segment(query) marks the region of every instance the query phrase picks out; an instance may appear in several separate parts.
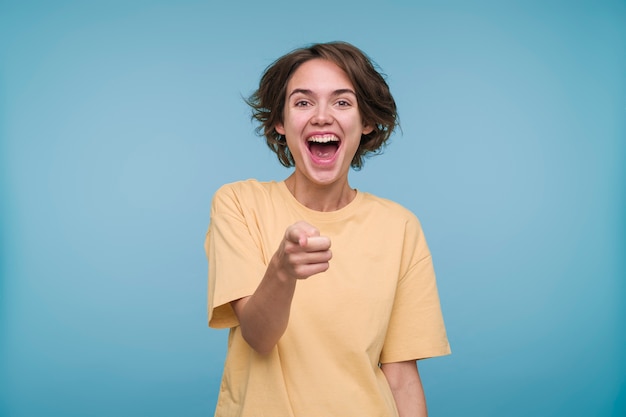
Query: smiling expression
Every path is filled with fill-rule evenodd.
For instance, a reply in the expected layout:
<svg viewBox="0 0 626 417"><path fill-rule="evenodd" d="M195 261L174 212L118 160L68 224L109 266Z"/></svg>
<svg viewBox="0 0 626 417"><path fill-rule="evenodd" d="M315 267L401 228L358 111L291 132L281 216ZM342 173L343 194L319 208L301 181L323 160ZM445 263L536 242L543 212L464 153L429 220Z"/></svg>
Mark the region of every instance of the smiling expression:
<svg viewBox="0 0 626 417"><path fill-rule="evenodd" d="M364 125L359 110L354 87L345 72L331 61L320 59L313 59L302 64L293 74L287 85L285 106L283 112L283 122L276 125L276 131L286 137L287 144L295 162L295 175L311 185L324 186L342 182L346 182L351 162L359 146L362 135L370 133L373 129Z"/></svg>

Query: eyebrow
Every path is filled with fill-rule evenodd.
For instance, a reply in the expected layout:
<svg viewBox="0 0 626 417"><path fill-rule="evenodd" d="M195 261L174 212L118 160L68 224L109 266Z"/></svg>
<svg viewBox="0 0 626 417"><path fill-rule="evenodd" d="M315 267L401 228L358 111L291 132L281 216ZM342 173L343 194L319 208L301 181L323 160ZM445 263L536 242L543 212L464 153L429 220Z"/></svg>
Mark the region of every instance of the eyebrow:
<svg viewBox="0 0 626 417"><path fill-rule="evenodd" d="M289 98L295 94L302 93L300 94L309 95L314 95L313 91L308 89L295 89L289 94L288 98ZM356 98L356 93L351 89L339 89L332 92L332 95L335 96L341 95L346 93L354 95Z"/></svg>

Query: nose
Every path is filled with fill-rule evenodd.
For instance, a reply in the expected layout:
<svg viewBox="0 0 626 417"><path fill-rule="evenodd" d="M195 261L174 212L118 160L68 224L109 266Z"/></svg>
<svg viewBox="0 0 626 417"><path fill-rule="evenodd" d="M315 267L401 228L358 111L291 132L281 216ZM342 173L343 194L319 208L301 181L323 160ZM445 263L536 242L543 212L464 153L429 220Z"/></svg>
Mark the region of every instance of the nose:
<svg viewBox="0 0 626 417"><path fill-rule="evenodd" d="M325 105L318 105L315 110L315 111L311 120L312 123L318 125L323 125L330 124L334 121L330 109Z"/></svg>

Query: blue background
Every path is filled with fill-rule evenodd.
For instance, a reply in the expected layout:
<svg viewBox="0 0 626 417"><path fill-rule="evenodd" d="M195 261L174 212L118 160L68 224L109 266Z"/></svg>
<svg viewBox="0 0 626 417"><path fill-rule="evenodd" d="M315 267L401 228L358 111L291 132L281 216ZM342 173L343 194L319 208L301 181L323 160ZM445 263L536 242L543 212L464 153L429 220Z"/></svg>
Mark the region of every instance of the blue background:
<svg viewBox="0 0 626 417"><path fill-rule="evenodd" d="M0 416L212 416L225 352L226 333L206 328L206 262L202 248L212 194L221 184L245 178L282 179L288 175L254 132L242 97L252 93L263 69L277 57L306 43L342 39L360 46L383 68L399 106L402 128L382 156L368 160L362 171L351 174L353 186L403 203L421 218L434 256L445 318L454 355L419 363L432 416L626 416L626 336L626 239L626 4L622 1L469 2L321 1L306 3L287 1L259 2L142 1L76 2L0 1L1 346Z"/></svg>

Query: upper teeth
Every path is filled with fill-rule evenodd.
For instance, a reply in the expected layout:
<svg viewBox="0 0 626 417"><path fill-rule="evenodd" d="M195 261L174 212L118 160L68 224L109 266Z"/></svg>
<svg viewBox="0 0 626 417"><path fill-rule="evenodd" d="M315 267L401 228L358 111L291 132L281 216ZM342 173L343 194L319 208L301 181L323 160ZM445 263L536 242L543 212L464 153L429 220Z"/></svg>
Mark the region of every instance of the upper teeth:
<svg viewBox="0 0 626 417"><path fill-rule="evenodd" d="M339 141L339 139L334 135L330 134L326 134L326 135L313 136L307 139L310 142L325 143Z"/></svg>

